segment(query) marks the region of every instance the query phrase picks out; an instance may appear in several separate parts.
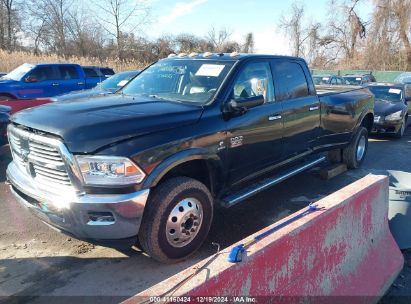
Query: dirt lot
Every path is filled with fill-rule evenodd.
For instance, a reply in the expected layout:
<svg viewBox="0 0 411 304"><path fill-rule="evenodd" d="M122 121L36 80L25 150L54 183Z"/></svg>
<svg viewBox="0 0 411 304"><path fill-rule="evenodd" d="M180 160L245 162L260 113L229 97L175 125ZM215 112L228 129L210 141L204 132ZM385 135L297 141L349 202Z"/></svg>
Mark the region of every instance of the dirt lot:
<svg viewBox="0 0 411 304"><path fill-rule="evenodd" d="M2 298L6 301L37 302L43 299L38 296L109 296L99 302L118 302L127 298L178 272L213 253L216 249L211 243L216 242L225 247L293 212L306 206L309 201L314 201L335 191L361 177L375 170L385 169L411 171L411 127L406 136L400 140L395 140L388 137L379 137L371 140L367 158L362 169L345 173L328 181L324 181L315 176L313 172L303 173L257 196L242 204L227 210L217 210L214 223L206 243L196 255L188 261L174 265L165 265L159 264L137 250L122 252L113 249L96 246L70 238L55 231L44 225L16 203L4 182L4 172L9 159L3 155L0 164L0 201L2 213L0 220L0 298L13 295L22 297ZM403 272L388 293L389 296L411 296L411 253L405 252L406 263ZM388 297L383 300L387 304L393 299ZM58 298L60 302L65 298Z"/></svg>

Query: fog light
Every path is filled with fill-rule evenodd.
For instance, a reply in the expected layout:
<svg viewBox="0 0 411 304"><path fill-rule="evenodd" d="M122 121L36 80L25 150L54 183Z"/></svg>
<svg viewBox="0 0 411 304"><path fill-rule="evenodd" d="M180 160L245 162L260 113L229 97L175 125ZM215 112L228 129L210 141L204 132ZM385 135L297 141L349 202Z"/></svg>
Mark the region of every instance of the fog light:
<svg viewBox="0 0 411 304"><path fill-rule="evenodd" d="M87 225L111 225L115 223L115 219L112 213L110 212L88 212L89 221L88 221Z"/></svg>

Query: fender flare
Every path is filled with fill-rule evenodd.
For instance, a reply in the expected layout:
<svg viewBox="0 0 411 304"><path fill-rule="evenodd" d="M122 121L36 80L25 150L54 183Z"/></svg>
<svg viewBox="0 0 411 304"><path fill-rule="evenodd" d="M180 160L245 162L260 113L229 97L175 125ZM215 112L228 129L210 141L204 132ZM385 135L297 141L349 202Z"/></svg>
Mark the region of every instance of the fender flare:
<svg viewBox="0 0 411 304"><path fill-rule="evenodd" d="M143 184L143 188L147 189L156 186L161 179L169 172L173 169L182 164L190 161L197 160L205 160L210 161L214 168L221 171L221 161L220 157L216 154L212 154L207 150L203 148L193 148L181 151L180 151L165 159L158 165L154 169L146 178Z"/></svg>

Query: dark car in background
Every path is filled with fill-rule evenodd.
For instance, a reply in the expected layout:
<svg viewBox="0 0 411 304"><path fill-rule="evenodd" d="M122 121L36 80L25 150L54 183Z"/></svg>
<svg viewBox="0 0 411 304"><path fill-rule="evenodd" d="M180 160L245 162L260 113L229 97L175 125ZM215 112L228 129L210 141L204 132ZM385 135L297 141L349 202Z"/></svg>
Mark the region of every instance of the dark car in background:
<svg viewBox="0 0 411 304"><path fill-rule="evenodd" d="M3 144L7 143L7 123L8 125L11 109L11 108L7 106L1 106L0 104L0 146L5 145Z"/></svg>
<svg viewBox="0 0 411 304"><path fill-rule="evenodd" d="M346 84L353 85L364 85L372 82L376 82L376 81L375 77L371 74L346 74L346 75L342 77L349 83Z"/></svg>
<svg viewBox="0 0 411 304"><path fill-rule="evenodd" d="M337 75L333 75L329 74L331 75L313 75L313 80L315 85L343 85L350 84L342 77Z"/></svg>
<svg viewBox="0 0 411 304"><path fill-rule="evenodd" d="M407 126L407 120L411 111L411 93L407 85L395 83L374 83L367 86L367 88L375 95L375 109L374 124L372 132L377 133L386 133L394 135L396 137L401 138L403 135Z"/></svg>
<svg viewBox="0 0 411 304"><path fill-rule="evenodd" d="M91 97L105 95L114 93L123 87L132 79L140 73L140 70L133 70L131 71L127 71L118 73L108 78L93 88L88 90L77 91L65 94L51 98L52 102L61 101L72 100Z"/></svg>

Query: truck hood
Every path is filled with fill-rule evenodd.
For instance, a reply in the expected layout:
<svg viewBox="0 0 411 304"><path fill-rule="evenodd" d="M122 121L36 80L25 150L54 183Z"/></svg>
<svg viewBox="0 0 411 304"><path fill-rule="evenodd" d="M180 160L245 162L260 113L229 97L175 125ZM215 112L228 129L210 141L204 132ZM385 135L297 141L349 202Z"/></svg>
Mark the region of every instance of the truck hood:
<svg viewBox="0 0 411 304"><path fill-rule="evenodd" d="M117 142L146 134L193 124L199 120L203 111L202 107L146 97L124 96L115 94L103 97L48 104L19 112L12 116L11 121L38 130L57 135L62 138L70 151L74 153L91 153L103 147Z"/></svg>
<svg viewBox="0 0 411 304"><path fill-rule="evenodd" d="M69 93L53 97L52 100L53 101L57 102L74 100L75 99L87 98L92 97L105 95L114 93L112 92L107 90L97 89L90 89L86 90L76 91Z"/></svg>
<svg viewBox="0 0 411 304"><path fill-rule="evenodd" d="M393 113L399 111L403 110L406 106L403 102L399 101L400 102L392 102L387 100L381 99L375 99L375 108L374 110L376 115L385 116Z"/></svg>

